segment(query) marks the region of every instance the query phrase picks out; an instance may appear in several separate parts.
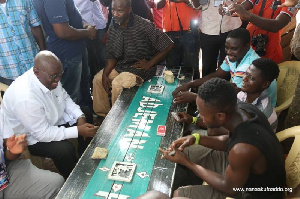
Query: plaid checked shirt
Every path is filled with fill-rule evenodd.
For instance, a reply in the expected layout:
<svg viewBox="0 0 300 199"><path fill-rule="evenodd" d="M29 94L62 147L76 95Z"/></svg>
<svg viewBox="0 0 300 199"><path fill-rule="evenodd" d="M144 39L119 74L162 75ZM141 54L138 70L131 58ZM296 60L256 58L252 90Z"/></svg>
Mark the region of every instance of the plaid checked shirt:
<svg viewBox="0 0 300 199"><path fill-rule="evenodd" d="M35 27L41 24L40 20L34 8L31 0L7 0L5 8L1 6L0 9L0 76L9 79L15 79L21 75L33 66L33 60L35 56L39 50L36 42L31 32L31 27Z"/></svg>

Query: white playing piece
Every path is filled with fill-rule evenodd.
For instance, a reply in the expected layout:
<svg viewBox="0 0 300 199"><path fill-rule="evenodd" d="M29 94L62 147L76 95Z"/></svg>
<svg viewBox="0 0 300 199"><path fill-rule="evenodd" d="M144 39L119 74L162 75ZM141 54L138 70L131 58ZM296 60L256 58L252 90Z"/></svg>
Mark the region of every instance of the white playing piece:
<svg viewBox="0 0 300 199"><path fill-rule="evenodd" d="M172 115L177 122L178 120L179 122L180 118L176 112L171 112Z"/></svg>
<svg viewBox="0 0 300 199"><path fill-rule="evenodd" d="M147 92L150 93L160 94L163 93L164 87L163 85L150 85L148 88Z"/></svg>
<svg viewBox="0 0 300 199"><path fill-rule="evenodd" d="M113 184L112 189L114 192L119 192L117 191L122 190L120 189L124 186L120 184Z"/></svg>
<svg viewBox="0 0 300 199"><path fill-rule="evenodd" d="M138 176L142 178L149 177L151 177L145 172L141 172L136 174L138 175Z"/></svg>
<svg viewBox="0 0 300 199"><path fill-rule="evenodd" d="M121 162L115 161L109 173L108 178L108 179L112 180L128 182L131 182L136 166L136 164L135 163Z"/></svg>
<svg viewBox="0 0 300 199"><path fill-rule="evenodd" d="M106 167L100 167L102 168L98 168L101 170L105 172L105 171L109 171L110 169Z"/></svg>

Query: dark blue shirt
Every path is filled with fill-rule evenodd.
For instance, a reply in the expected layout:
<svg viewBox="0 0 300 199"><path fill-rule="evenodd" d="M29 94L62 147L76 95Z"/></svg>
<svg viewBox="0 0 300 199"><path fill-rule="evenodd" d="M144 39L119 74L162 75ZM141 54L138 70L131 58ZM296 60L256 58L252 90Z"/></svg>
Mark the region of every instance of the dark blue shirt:
<svg viewBox="0 0 300 199"><path fill-rule="evenodd" d="M36 10L42 22L42 25L47 36L46 39L46 44L47 50L51 51L59 57L62 61L65 59L69 59L73 57L78 56L82 52L83 46L83 39L81 39L74 41L67 40L58 38L53 29L52 24L63 23L68 22L70 26L76 29L82 29L83 27L82 22L82 18L78 10L75 5L73 0L33 0Z"/></svg>

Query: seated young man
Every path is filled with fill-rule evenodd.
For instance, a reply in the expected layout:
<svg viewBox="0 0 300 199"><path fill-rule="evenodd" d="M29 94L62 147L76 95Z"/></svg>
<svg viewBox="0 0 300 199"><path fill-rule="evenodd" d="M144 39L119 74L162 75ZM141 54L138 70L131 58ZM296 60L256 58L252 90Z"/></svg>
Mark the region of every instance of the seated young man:
<svg viewBox="0 0 300 199"><path fill-rule="evenodd" d="M273 60L266 58L260 58L255 60L254 60L250 66L246 71L243 76L243 82L241 87L241 91L237 95L238 101L250 103L256 106L259 110L263 112L267 118L274 132L276 132L278 122L276 113L274 108L271 103L270 97L268 95L266 90L274 80L276 80L279 74L279 68L277 64ZM179 122L193 123L193 120L198 126L206 128L207 127L200 118L195 118L185 113L181 112L177 114L180 116ZM212 129L208 129L207 134L210 135L216 135L225 134L229 131L222 129L224 130L218 129L220 130Z"/></svg>
<svg viewBox="0 0 300 199"><path fill-rule="evenodd" d="M284 194L284 188L286 179L285 174L285 163L282 148L267 119L264 114L253 105L248 103L241 103L237 104L237 97L235 88L226 80L218 78L213 78L202 85L199 90L196 102L199 113L205 124L210 128L218 128L223 127L231 133L226 135L216 136L202 136L195 134L180 138L172 143L170 147L165 151L158 149L163 153L163 157L171 161L184 166L192 172L199 178L203 179L208 185L200 185L179 187L174 193L174 196L202 199L222 199L228 196L232 196L236 198L283 198ZM173 150L175 151L174 156L167 155Z"/></svg>
<svg viewBox="0 0 300 199"><path fill-rule="evenodd" d="M231 76L231 81L236 87L239 92L242 84L242 79L243 75L248 68L254 60L259 58L255 51L250 47L250 35L247 30L242 28L238 28L230 32L227 37L225 44L225 51L227 55L221 66L214 72L204 77L187 83L175 89L172 93L176 103L187 103L192 102L196 100L197 94L190 92L185 92L192 88L197 88L202 85L206 81L214 77L225 78ZM268 89L268 94L271 98L273 107L277 106L276 105L277 95L277 87L275 79Z"/></svg>
<svg viewBox="0 0 300 199"><path fill-rule="evenodd" d="M169 51L174 47L173 43L169 37L163 32L156 28L154 24L132 13L131 10L130 0L112 0L112 10L113 20L109 28L106 45L106 61L105 68L95 75L93 82L93 104L94 112L99 116L106 116L110 110L111 107L108 94L111 94L111 102L112 106L124 88L130 88L142 84L144 80L147 80L154 76L156 72L156 64L166 56Z"/></svg>
<svg viewBox="0 0 300 199"><path fill-rule="evenodd" d="M32 164L29 159L22 159L18 160L19 156L26 150L27 146L26 134L15 136L13 132L9 127L4 124L3 119L4 119L0 114L0 175L0 198L41 198L45 199L54 198L57 194L62 186L64 182L63 177L56 173L51 172L47 170L39 169Z"/></svg>

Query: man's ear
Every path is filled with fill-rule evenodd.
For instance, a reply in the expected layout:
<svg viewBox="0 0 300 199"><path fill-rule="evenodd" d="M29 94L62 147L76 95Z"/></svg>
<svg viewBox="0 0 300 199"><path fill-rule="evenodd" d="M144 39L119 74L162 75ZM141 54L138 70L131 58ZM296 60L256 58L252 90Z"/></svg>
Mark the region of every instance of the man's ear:
<svg viewBox="0 0 300 199"><path fill-rule="evenodd" d="M268 88L270 86L271 82L269 81L265 81L262 86L263 91L264 90Z"/></svg>
<svg viewBox="0 0 300 199"><path fill-rule="evenodd" d="M216 114L218 115L217 116L219 120L224 121L225 121L226 117L226 113L220 112Z"/></svg>
<svg viewBox="0 0 300 199"><path fill-rule="evenodd" d="M38 76L39 72L39 70L35 67L33 67L33 71L36 76Z"/></svg>

